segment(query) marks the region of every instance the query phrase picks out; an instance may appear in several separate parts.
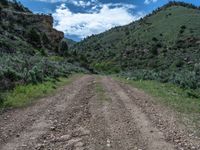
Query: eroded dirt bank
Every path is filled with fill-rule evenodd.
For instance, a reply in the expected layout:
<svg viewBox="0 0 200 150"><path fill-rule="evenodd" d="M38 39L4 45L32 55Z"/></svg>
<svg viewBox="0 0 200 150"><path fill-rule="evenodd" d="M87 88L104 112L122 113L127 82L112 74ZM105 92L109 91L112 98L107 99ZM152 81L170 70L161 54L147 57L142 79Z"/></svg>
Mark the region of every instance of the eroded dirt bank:
<svg viewBox="0 0 200 150"><path fill-rule="evenodd" d="M192 140L184 137L184 134L180 134L181 132L176 125L176 116L169 116L163 119L163 112L165 113L161 107L153 103L148 96L136 89L118 82L108 77L98 77L89 75L85 75L71 84L64 87L59 90L56 95L39 100L35 105L19 110L14 110L6 112L0 116L0 149L3 150L60 150L176 150L174 149L183 150L198 149L198 141L191 142ZM97 85L100 86L101 90L97 89ZM179 139L179 143L175 142Z"/></svg>

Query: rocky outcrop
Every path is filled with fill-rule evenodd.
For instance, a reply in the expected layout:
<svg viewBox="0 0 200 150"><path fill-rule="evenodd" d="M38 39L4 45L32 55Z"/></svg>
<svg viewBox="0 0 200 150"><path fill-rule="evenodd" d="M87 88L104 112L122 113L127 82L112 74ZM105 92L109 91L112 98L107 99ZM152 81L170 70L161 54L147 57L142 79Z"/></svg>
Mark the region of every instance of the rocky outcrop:
<svg viewBox="0 0 200 150"><path fill-rule="evenodd" d="M58 51L60 42L64 37L64 33L57 30L53 28L53 17L50 15L38 14L34 14L30 12L23 12L15 11L7 9L2 9L0 15L0 39L4 38L5 39L10 40L9 43L15 43L13 40L19 39L24 42L33 46L33 48L41 49L45 49L49 51L55 52ZM2 43L2 40L0 40L0 43Z"/></svg>

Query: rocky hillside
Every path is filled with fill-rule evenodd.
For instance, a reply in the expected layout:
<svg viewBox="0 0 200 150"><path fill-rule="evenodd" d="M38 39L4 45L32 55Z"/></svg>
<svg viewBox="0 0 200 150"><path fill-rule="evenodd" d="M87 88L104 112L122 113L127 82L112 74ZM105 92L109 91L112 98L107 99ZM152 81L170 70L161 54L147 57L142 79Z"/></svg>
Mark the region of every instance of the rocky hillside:
<svg viewBox="0 0 200 150"><path fill-rule="evenodd" d="M44 53L53 52L57 52L59 51L59 47L60 41L64 38L64 34L63 33L58 31L53 28L53 20L52 16L46 15L40 14L42 15L36 14L34 14L17 2L7 2L1 1L0 4L0 42L1 46L0 47L0 51L2 51L12 53L18 51L25 53L34 54L39 51L39 52Z"/></svg>

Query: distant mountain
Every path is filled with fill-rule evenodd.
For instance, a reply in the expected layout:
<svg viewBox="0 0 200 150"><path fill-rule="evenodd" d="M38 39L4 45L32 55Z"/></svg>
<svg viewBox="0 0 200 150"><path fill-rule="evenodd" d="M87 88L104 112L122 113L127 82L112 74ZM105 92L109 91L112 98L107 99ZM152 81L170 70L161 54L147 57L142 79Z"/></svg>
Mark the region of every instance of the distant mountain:
<svg viewBox="0 0 200 150"><path fill-rule="evenodd" d="M138 69L158 70L176 70L185 69L192 70L195 64L199 63L200 53L200 9L193 5L181 2L171 2L156 10L151 14L137 21L125 26L114 28L104 33L98 35L94 35L78 43L73 47L72 51L82 59L88 63L92 69L93 68L97 71L109 72L130 71L134 71Z"/></svg>

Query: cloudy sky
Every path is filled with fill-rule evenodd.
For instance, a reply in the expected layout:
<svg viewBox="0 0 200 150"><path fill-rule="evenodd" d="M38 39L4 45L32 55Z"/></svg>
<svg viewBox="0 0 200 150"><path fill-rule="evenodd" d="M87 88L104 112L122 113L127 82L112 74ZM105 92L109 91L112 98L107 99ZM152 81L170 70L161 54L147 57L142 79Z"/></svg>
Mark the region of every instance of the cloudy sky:
<svg viewBox="0 0 200 150"><path fill-rule="evenodd" d="M48 14L51 13L54 18L54 27L59 30L65 32L65 37L78 41L84 38L93 34L97 34L116 26L126 25L142 17L158 7L163 5L170 0L18 0L23 4L35 13L44 13ZM200 0L183 0L186 2L192 3L196 5L200 6Z"/></svg>

